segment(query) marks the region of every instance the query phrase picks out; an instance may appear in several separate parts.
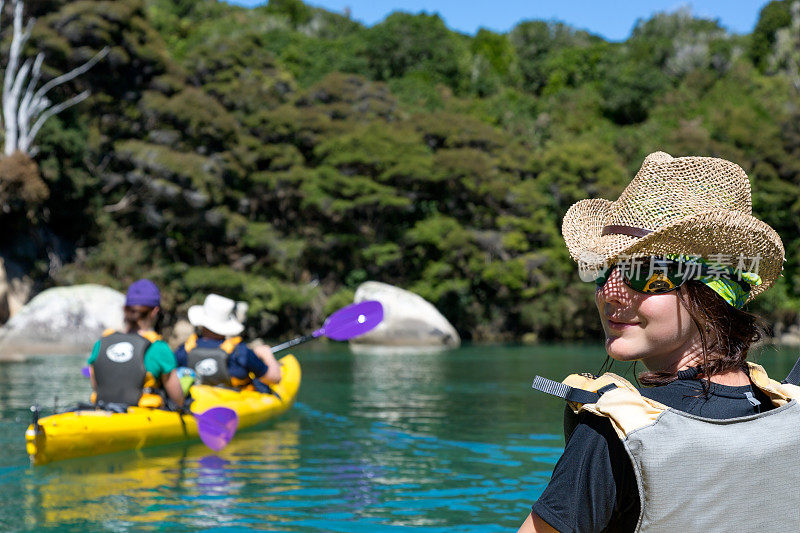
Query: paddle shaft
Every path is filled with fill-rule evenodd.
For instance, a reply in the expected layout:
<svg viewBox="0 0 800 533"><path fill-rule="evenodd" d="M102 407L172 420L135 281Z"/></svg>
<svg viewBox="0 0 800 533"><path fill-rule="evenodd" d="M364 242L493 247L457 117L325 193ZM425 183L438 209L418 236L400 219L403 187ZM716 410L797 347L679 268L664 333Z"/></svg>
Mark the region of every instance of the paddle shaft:
<svg viewBox="0 0 800 533"><path fill-rule="evenodd" d="M307 335L290 340L272 347L271 346L271 351L274 353L278 352L309 341L318 338L313 334L311 335Z"/></svg>
<svg viewBox="0 0 800 533"><path fill-rule="evenodd" d="M347 340L365 333L376 327L383 320L383 309L379 301L363 301L346 306L328 317L322 327L318 329L309 335L299 337L271 347L273 353L292 347L323 336L327 337L333 340Z"/></svg>

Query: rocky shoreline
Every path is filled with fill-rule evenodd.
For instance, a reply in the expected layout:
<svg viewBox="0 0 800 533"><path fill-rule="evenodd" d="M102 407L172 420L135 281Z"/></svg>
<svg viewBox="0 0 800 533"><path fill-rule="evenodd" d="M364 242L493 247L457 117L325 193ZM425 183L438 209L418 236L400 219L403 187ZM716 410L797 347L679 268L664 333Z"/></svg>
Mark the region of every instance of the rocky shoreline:
<svg viewBox="0 0 800 533"><path fill-rule="evenodd" d="M27 356L58 354L88 353L94 343L106 329L119 329L123 327L122 313L125 297L122 293L100 285L89 284L49 289L37 295L0 328L0 360L23 360ZM366 282L357 289L355 301L374 300L381 302L383 309L383 319L379 326L368 334L354 340L354 347L371 347L390 346L394 351L408 349L436 352L460 346L460 338L455 329L435 307L416 294L384 283ZM192 326L184 320L178 320L175 325L162 332L170 346L175 348L193 332Z"/></svg>
<svg viewBox="0 0 800 533"><path fill-rule="evenodd" d="M122 327L122 310L124 295L117 291L100 285L89 284L53 288L40 293L19 309L0 329L0 361L20 361L32 356L72 354L86 354L105 329L118 329ZM455 329L434 306L417 295L394 286L376 282L366 282L357 289L355 300L380 300L384 308L384 321L374 331L350 342L354 352L378 352L416 351L423 353L434 353L458 347L461 341ZM772 336L762 339L757 346L771 345L787 347L800 347L800 324L783 325L779 323L774 328ZM175 325L162 331L167 342L174 348L192 333L192 326L184 320L179 320Z"/></svg>

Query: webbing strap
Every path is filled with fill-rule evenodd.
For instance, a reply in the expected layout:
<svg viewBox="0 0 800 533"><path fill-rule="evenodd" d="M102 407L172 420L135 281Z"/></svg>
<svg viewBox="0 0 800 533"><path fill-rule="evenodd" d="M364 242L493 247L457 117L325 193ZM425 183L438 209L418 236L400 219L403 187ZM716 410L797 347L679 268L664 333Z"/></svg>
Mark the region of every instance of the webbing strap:
<svg viewBox="0 0 800 533"><path fill-rule="evenodd" d="M789 374L787 376L781 383L787 384L800 385L800 358L795 363Z"/></svg>
<svg viewBox="0 0 800 533"><path fill-rule="evenodd" d="M616 385L610 384L600 389L597 393L569 386L559 382L542 377L537 375L532 384L532 388L548 394L556 396L569 401L584 404L589 404L596 403L604 392L616 388Z"/></svg>
<svg viewBox="0 0 800 533"><path fill-rule="evenodd" d="M623 225L608 225L602 228L601 235L603 236L613 234L627 235L639 238L643 237L653 232L653 230Z"/></svg>

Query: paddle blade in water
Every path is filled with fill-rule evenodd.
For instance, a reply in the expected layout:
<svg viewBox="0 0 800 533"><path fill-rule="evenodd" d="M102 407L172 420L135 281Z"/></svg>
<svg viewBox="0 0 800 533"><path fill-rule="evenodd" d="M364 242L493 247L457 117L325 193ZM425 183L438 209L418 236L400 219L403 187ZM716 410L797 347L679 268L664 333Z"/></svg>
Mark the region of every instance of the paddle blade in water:
<svg viewBox="0 0 800 533"><path fill-rule="evenodd" d="M196 418L198 427L198 432L201 439L208 447L215 451L219 451L225 447L231 441L238 427L238 415L234 410L224 407L214 407L201 414L194 414Z"/></svg>
<svg viewBox="0 0 800 533"><path fill-rule="evenodd" d="M383 320L383 308L379 301L363 301L343 308L331 315L319 331L328 338L341 341L350 339L366 333L376 327Z"/></svg>

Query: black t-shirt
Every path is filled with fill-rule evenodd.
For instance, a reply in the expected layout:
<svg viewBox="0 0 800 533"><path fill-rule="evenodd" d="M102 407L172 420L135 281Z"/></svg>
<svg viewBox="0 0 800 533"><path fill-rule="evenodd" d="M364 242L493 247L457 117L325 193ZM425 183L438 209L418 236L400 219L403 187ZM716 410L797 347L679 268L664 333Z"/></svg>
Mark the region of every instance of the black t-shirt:
<svg viewBox="0 0 800 533"><path fill-rule="evenodd" d="M577 426L566 444L564 452L556 465L550 482L539 499L531 508L536 514L561 533L576 532L635 531L640 508L637 484L633 467L621 441L613 429L609 420L589 413L581 413ZM704 394L701 381L695 380L677 380L665 386L639 389L642 395L678 410L706 418L719 419L742 417L772 409L774 405L761 390L753 386L727 386L711 383L708 396ZM748 396L758 401L756 406Z"/></svg>

